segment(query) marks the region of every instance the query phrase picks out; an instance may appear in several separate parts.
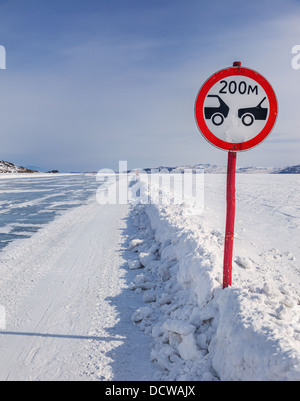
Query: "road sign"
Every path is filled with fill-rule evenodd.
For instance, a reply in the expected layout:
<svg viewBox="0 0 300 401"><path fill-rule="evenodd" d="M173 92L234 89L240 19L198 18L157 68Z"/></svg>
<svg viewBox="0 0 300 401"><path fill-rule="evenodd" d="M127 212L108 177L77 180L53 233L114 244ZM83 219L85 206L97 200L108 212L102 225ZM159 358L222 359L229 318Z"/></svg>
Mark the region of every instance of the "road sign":
<svg viewBox="0 0 300 401"><path fill-rule="evenodd" d="M275 123L277 115L277 102L275 93L271 86L265 78L255 71L241 66L239 62L235 66L221 70L210 77L204 84L200 90L197 97L195 107L195 115L198 127L203 135L210 143L218 148L228 151L244 151L252 148L260 144L269 134Z"/></svg>
<svg viewBox="0 0 300 401"><path fill-rule="evenodd" d="M234 62L232 67L221 70L210 77L201 88L196 99L195 108L195 115L198 127L204 136L210 143L218 148L228 151L227 184L227 208L224 253L223 274L223 289L232 285L232 266L236 200L235 196L236 152L250 149L260 144L270 133L275 123L277 116L277 101L276 96L271 86L265 78L255 71L242 67L240 62Z"/></svg>

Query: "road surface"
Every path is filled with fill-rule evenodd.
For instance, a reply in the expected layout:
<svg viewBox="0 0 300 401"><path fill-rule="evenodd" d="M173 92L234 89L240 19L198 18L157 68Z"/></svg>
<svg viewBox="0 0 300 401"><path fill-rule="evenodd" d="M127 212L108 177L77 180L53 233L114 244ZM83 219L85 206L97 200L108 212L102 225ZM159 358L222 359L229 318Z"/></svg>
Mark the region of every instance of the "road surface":
<svg viewBox="0 0 300 401"><path fill-rule="evenodd" d="M6 313L5 330L0 330L0 381L33 381L116 380L153 380L154 369L150 361L150 339L141 332L131 321L132 314L142 302L139 296L128 289L132 274L127 268L125 242L130 229L127 224L128 207L123 205L100 205L94 201L66 212L28 239L10 245L0 254L0 304Z"/></svg>

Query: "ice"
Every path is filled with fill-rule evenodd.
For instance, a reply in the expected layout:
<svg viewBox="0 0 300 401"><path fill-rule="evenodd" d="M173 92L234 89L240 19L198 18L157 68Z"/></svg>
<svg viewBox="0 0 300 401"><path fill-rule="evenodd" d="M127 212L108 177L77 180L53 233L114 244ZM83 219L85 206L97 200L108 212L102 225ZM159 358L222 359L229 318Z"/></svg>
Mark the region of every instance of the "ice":
<svg viewBox="0 0 300 401"><path fill-rule="evenodd" d="M87 176L83 174L62 174L58 175L34 174L18 174L2 174L0 177L0 202L1 206L0 215L0 249L2 249L9 243L17 239L27 238L64 211L74 207L79 206L88 200L97 186L94 177Z"/></svg>

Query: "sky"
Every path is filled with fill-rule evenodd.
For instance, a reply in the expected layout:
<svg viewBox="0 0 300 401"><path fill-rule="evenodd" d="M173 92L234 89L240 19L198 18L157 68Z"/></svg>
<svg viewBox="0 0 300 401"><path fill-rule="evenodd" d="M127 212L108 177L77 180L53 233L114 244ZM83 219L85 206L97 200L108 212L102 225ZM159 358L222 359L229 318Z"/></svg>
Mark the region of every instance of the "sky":
<svg viewBox="0 0 300 401"><path fill-rule="evenodd" d="M233 61L241 61L243 66L256 70L270 82L278 98L279 110L277 122L269 137L258 147L238 155L238 166L270 166L281 167L300 164L300 69L292 68L292 48L300 43L300 0L294 0L84 0L0 0L0 45L6 49L6 69L0 70L0 127L1 137L0 158L21 165L64 171L96 171L102 168L118 169L119 160L127 160L129 169L164 166L173 166L203 163L227 165L227 153L208 144L198 130L194 116L195 99L202 84L215 72L232 65Z"/></svg>

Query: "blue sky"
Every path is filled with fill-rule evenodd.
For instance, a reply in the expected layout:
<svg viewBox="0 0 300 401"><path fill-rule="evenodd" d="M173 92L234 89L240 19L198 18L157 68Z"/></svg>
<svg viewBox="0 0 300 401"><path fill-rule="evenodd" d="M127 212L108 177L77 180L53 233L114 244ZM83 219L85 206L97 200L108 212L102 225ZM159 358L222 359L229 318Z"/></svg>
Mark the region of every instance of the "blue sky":
<svg viewBox="0 0 300 401"><path fill-rule="evenodd" d="M258 148L239 154L238 165L286 166L300 163L300 70L291 69L292 47L300 42L300 0L227 0L84 0L0 0L0 44L6 47L8 69L0 71L0 111L1 147L0 158L24 165L33 165L65 171L92 170L103 168L118 168L118 160L127 160L129 168L202 163L226 164L227 154L209 145L200 134L194 121L194 103L198 91L208 76L240 59L245 66L257 70L269 80L276 92L279 104L279 115L277 123L269 138Z"/></svg>

